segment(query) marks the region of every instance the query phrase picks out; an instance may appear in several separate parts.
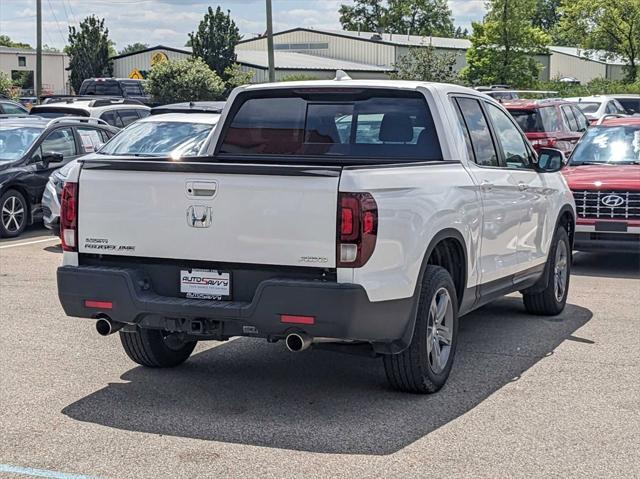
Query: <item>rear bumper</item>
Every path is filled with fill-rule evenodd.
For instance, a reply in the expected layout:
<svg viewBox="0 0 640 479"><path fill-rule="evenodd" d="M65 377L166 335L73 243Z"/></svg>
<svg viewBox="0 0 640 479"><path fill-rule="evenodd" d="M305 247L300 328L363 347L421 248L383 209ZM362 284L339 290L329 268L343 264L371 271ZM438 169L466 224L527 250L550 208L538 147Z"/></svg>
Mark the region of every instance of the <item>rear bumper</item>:
<svg viewBox="0 0 640 479"><path fill-rule="evenodd" d="M66 314L74 317L95 318L106 315L114 321L127 324L185 332L205 339L226 338L233 336L252 336L278 340L293 331L306 332L309 336L371 342L378 352L398 352L406 347L411 336L415 314L415 302L413 298L378 302L370 302L364 289L359 285L307 280L268 279L259 284L251 302L224 301L220 302L165 296L156 293L142 271L134 269L90 266L61 266L57 272L59 298ZM283 324L279 317L283 315L314 316L314 325ZM103 310L85 307L85 300L112 302L112 308Z"/></svg>
<svg viewBox="0 0 640 479"><path fill-rule="evenodd" d="M640 253L640 226L628 226L625 231L620 232L596 231L595 224L581 224L577 223L574 241L574 249L579 251L626 252Z"/></svg>
<svg viewBox="0 0 640 479"><path fill-rule="evenodd" d="M57 231L59 227L60 204L55 187L51 180L47 184L44 192L42 201L43 211L43 221L46 228Z"/></svg>

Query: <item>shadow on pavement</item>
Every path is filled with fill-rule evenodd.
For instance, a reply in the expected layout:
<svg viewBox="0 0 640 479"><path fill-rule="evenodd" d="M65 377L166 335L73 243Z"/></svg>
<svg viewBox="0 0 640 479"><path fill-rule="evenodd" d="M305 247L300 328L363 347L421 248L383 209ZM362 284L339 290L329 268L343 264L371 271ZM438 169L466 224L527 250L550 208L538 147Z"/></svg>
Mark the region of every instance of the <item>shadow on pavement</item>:
<svg viewBox="0 0 640 479"><path fill-rule="evenodd" d="M571 275L630 279L640 279L640 255L629 253L596 253L578 252L574 254Z"/></svg>
<svg viewBox="0 0 640 479"><path fill-rule="evenodd" d="M565 340L579 340L572 334L592 318L591 311L571 304L560 317L546 319L525 314L520 298L506 298L461 319L460 343L452 374L447 385L437 394L425 396L398 393L388 388L380 360L313 350L299 354L286 353L283 345L243 338L197 354L182 366L171 370L157 370L135 367L121 376L128 383L112 383L64 408L62 413L74 419L125 430L268 447L324 453L362 454L384 455L394 453L469 411L501 387L520 378L525 371L547 356Z"/></svg>

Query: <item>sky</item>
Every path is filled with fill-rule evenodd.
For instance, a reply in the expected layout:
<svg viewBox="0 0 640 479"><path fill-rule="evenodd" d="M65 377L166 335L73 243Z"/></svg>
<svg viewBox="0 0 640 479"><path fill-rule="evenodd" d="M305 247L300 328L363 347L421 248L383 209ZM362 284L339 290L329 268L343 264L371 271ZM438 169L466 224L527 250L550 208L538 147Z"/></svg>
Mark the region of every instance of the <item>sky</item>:
<svg viewBox="0 0 640 479"><path fill-rule="evenodd" d="M68 25L77 25L84 17L93 14L103 17L118 51L130 43L140 42L152 45L183 46L188 38L188 33L194 31L210 4L214 9L218 5L231 11L231 16L246 39L265 32L265 0L220 0L216 1L188 0L42 0L43 18L43 43L60 49L65 45L68 34ZM273 10L274 32L301 26L322 29L340 29L338 10L341 4L350 4L352 0L272 0ZM9 36L12 40L35 45L36 0L0 0L0 34ZM484 0L449 0L455 25L469 28L472 21L481 19L485 11Z"/></svg>

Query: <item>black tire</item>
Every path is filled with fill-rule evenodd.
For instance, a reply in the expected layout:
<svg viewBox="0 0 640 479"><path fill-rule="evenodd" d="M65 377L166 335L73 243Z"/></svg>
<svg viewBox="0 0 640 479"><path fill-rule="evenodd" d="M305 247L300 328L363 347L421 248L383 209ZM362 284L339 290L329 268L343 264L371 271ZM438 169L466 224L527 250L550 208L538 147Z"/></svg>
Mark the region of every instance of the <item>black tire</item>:
<svg viewBox="0 0 640 479"><path fill-rule="evenodd" d="M164 368L173 367L181 364L189 358L198 341L181 341L178 335L169 333L166 331L153 329L139 328L134 332L129 332L119 331L120 337L124 350L131 360L143 366L157 368Z"/></svg>
<svg viewBox="0 0 640 479"><path fill-rule="evenodd" d="M25 229L27 225L29 216L28 208L28 204L24 196L18 190L10 189L5 192L0 198L0 237L12 238L20 235ZM15 213L21 210L21 213L17 214Z"/></svg>
<svg viewBox="0 0 640 479"><path fill-rule="evenodd" d="M549 316L554 316L560 314L564 309L566 304L570 281L571 261L571 250L569 238L567 232L564 227L559 227L554 236L553 244L550 250L545 271L545 275L547 279L547 283L543 290L533 293L523 292L523 300L526 311L531 314ZM557 267L562 268L561 258L563 255L563 251L566 268L564 274L564 281L558 278L559 273ZM564 287L558 284L564 282ZM557 289L561 287L561 291Z"/></svg>
<svg viewBox="0 0 640 479"><path fill-rule="evenodd" d="M445 383L450 373L456 352L458 333L458 305L456 291L451 276L444 268L437 266L427 266L424 275L421 287L416 322L412 339L409 347L399 354L385 355L383 359L386 375L389 383L394 389L405 392L418 393L433 393L439 390ZM444 366L440 360L438 368L434 358L434 346L428 346L431 335L433 321L430 309L433 302L438 303L438 298L444 299L443 289L448 295L449 303L445 312L446 320L451 325L447 328L449 332L449 345L437 339L439 351L448 351Z"/></svg>

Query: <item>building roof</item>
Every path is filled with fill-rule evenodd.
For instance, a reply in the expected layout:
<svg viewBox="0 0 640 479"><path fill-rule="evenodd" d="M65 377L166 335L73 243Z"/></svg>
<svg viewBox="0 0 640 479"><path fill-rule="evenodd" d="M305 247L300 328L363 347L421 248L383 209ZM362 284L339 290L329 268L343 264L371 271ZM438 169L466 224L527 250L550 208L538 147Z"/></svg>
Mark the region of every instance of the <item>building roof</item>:
<svg viewBox="0 0 640 479"><path fill-rule="evenodd" d="M450 38L414 35L393 34L385 33L379 34L372 32L364 32L308 28L299 27L274 33L274 37L284 34L296 31L304 31L323 34L381 44L407 46L418 46L431 45L438 48L443 48L465 50L469 48L472 43L467 39ZM244 40L238 43L247 43L264 37L262 36Z"/></svg>
<svg viewBox="0 0 640 479"><path fill-rule="evenodd" d="M165 50L188 55L191 55L192 53L191 47L174 47L162 45L157 45L145 49L133 52L117 55L110 57L111 60L123 58L134 55L158 50Z"/></svg>
<svg viewBox="0 0 640 479"><path fill-rule="evenodd" d="M627 64L622 57L603 50L587 50L574 47L550 46L549 49L552 53L557 53L575 57L594 62L610 65L625 65Z"/></svg>
<svg viewBox="0 0 640 479"><path fill-rule="evenodd" d="M381 66L336 59L294 52L275 51L274 56L276 69L281 70L327 70L334 71L338 69L349 71L386 72L395 71L390 67ZM237 50L237 63L264 69L268 68L268 56L266 50Z"/></svg>
<svg viewBox="0 0 640 479"><path fill-rule="evenodd" d="M25 54L34 55L36 54L36 50L32 48L20 48L12 47L0 46L0 53ZM42 54L47 55L66 56L65 52L59 51L52 51L43 49Z"/></svg>

